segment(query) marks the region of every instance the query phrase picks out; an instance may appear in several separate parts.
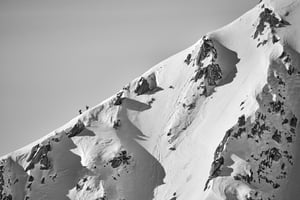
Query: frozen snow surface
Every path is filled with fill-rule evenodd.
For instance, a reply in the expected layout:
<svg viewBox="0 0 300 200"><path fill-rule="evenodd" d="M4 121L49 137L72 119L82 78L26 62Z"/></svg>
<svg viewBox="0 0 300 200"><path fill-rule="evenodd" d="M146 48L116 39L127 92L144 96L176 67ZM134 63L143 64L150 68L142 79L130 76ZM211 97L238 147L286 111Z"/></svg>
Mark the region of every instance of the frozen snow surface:
<svg viewBox="0 0 300 200"><path fill-rule="evenodd" d="M87 111L39 140L21 149L2 157L0 161L0 200L7 200L240 200L298 200L300 196L300 124L300 15L299 0L269 0L260 2L257 6L227 26L207 34L189 48L163 61L124 87L119 93Z"/></svg>

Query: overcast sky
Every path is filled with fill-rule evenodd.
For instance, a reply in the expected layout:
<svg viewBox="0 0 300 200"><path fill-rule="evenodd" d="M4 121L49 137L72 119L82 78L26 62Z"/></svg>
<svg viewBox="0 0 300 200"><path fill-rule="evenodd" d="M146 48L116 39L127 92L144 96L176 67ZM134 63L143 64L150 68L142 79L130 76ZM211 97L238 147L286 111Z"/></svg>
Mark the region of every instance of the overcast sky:
<svg viewBox="0 0 300 200"><path fill-rule="evenodd" d="M254 6L258 2L254 0L111 0L84 1L80 0L51 0L47 1L33 0L20 1L10 0L0 0L0 112L0 156L13 151L47 134L70 120L78 114L78 110L86 105L94 106L115 93L124 85L162 60L188 47L199 39L207 32L218 28L232 21Z"/></svg>

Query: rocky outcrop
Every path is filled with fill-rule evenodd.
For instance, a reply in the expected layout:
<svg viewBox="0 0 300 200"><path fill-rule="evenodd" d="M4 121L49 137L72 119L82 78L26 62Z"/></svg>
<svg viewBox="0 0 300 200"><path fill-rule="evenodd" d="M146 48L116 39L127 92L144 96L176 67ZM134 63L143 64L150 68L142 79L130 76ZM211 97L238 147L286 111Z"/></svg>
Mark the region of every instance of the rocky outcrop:
<svg viewBox="0 0 300 200"><path fill-rule="evenodd" d="M262 11L259 16L258 24L257 25L254 33L253 36L254 39L258 39L258 42L257 47L263 46L268 43L268 39L269 41L270 39L273 44L279 42L281 38L277 35L276 30L278 28L282 28L287 26L291 24L285 20L274 12L271 8L266 8L264 4L263 3L261 7ZM266 30L267 28L267 34L265 34ZM269 37L264 37L267 35ZM263 37L258 37L261 36Z"/></svg>
<svg viewBox="0 0 300 200"><path fill-rule="evenodd" d="M151 73L146 77L141 77L137 82L134 92L138 95L148 94L155 93L155 92L160 90L162 89L158 87L158 85L155 73Z"/></svg>
<svg viewBox="0 0 300 200"><path fill-rule="evenodd" d="M287 65L291 66L291 59L282 60L282 55L276 60L282 63L279 65L271 65L269 71L268 82L263 89L257 98L260 108L255 112L255 117L251 120L243 115L238 118L236 125L227 131L223 139L220 143L215 152L214 160L211 167L211 171L205 189L207 188L209 183L213 178L218 177L227 166L220 162L220 158L229 158L232 152L233 145L235 149L239 145L249 149L249 154L241 155L245 161L249 163L251 167L252 177L234 176L235 179L250 185L253 188L258 188L250 199L270 200L275 198L273 194L281 187L287 177L289 170L294 164L292 147L297 136L296 131L298 124L298 120L290 105L288 98L288 87L290 76L295 76L295 68L292 74L289 70L284 67ZM272 190L275 192L264 193L263 190ZM283 54L288 57L287 53ZM269 18L273 22L273 18Z"/></svg>
<svg viewBox="0 0 300 200"><path fill-rule="evenodd" d="M28 163L27 168L26 166L25 171L27 171L33 169L38 162L40 165L40 170L48 170L52 167L51 166L50 160L47 155L50 150L51 152L51 146L49 141L47 144L43 145L35 145L32 149L30 154L26 160Z"/></svg>
<svg viewBox="0 0 300 200"><path fill-rule="evenodd" d="M70 138L76 136L82 132L85 128L85 126L83 122L79 120L73 127L71 130L66 133L66 135Z"/></svg>
<svg viewBox="0 0 300 200"><path fill-rule="evenodd" d="M269 26L269 27L274 34L276 32L276 28L281 28L290 25L290 23L281 18L280 17L279 15L275 14L275 12L269 8L265 8L264 4L263 6L262 4L263 11L260 13L259 18L259 22L256 28L256 30L253 37L254 37L255 40L259 35L263 35L263 31L264 32L266 27Z"/></svg>
<svg viewBox="0 0 300 200"><path fill-rule="evenodd" d="M131 156L127 154L127 152L128 151L124 150L122 151L116 156L111 160L109 162L112 168L117 168L122 165L129 165L130 163Z"/></svg>
<svg viewBox="0 0 300 200"><path fill-rule="evenodd" d="M116 106L118 106L122 104L122 101L125 99L121 96L123 96L123 91L122 91L118 93L117 92L115 99L113 100L113 104Z"/></svg>
<svg viewBox="0 0 300 200"><path fill-rule="evenodd" d="M206 80L208 85L211 86L215 86L217 81L221 79L222 78L222 74L221 70L219 66L216 62L217 56L217 52L213 44L213 41L205 36L202 39L203 42L201 46L195 62L198 67L195 72L195 74L192 80L196 82L204 76L204 80ZM205 60L208 59L207 61Z"/></svg>

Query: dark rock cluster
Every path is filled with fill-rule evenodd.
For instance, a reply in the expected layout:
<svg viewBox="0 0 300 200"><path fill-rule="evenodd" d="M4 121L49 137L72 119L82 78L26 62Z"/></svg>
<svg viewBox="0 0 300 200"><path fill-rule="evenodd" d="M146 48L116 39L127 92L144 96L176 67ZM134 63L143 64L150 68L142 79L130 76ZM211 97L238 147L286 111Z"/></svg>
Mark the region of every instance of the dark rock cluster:
<svg viewBox="0 0 300 200"><path fill-rule="evenodd" d="M206 59L211 53L213 56L212 60L213 59L214 61L217 57L217 52L213 44L213 41L206 36L205 35L202 39L203 42L200 48L200 50L196 59L196 65L202 68L204 59Z"/></svg>
<svg viewBox="0 0 300 200"><path fill-rule="evenodd" d="M0 199L2 199L3 195L2 196L3 191L3 187L5 183L3 175L4 170L4 166L3 165L2 166L0 162Z"/></svg>
<svg viewBox="0 0 300 200"><path fill-rule="evenodd" d="M230 130L226 131L225 136L224 136L222 141L221 142L218 146L214 154L214 160L216 160L221 157L221 155L224 150L225 145L230 137L231 137L233 130L234 129L228 129Z"/></svg>
<svg viewBox="0 0 300 200"><path fill-rule="evenodd" d="M138 82L137 85L136 89L134 91L137 95L141 95L147 93L149 90L150 92L150 89L148 81L143 77L141 77Z"/></svg>
<svg viewBox="0 0 300 200"><path fill-rule="evenodd" d="M213 178L219 176L223 169L222 164L218 159L228 157L228 155L231 143L246 145L248 144L254 152L250 152L244 156L247 162L251 163L251 176L235 175L235 179L251 185L255 187L265 187L265 185L275 190L281 187L281 180L286 179L288 172L288 168L294 164L291 147L294 143L296 135L296 129L298 125L298 120L292 109L287 101L287 75L291 73L284 68L291 60L287 58L287 53L280 59L283 65L280 69L276 69L276 74L272 72L273 68L270 69L268 81L262 92L257 99L260 108L256 111L254 120L247 119L244 115L238 118L236 125L227 131L223 139L215 151L214 160L211 167L211 172L206 187L208 186L208 182ZM270 197L258 198L262 200L274 199L271 195ZM274 100L274 94L276 98Z"/></svg>
<svg viewBox="0 0 300 200"><path fill-rule="evenodd" d="M50 150L51 152L51 146L49 141L47 144L43 145L38 144L33 147L32 146L31 152L26 160L29 163L25 169L25 172L34 168L35 164L40 163L40 170L47 170L51 168L51 164L50 160L47 155Z"/></svg>
<svg viewBox="0 0 300 200"><path fill-rule="evenodd" d="M277 28L281 28L290 25L290 23L276 16L275 12L268 8L264 8L264 10L260 13L259 18L259 24L257 25L256 30L253 37L254 37L255 40L259 35L262 35L267 23L270 27L272 32L275 32L276 27Z"/></svg>
<svg viewBox="0 0 300 200"><path fill-rule="evenodd" d="M89 178L85 177L81 179L80 180L76 185L76 190L79 191L83 189L84 187L84 186L88 180L88 179ZM87 191L91 189L89 186L86 188Z"/></svg>
<svg viewBox="0 0 300 200"><path fill-rule="evenodd" d="M214 89L222 78L222 71L218 63L216 63L217 55L217 51L215 47L214 46L213 40L205 36L202 39L202 43L201 44L200 49L195 59L193 59L193 63L196 64L197 69L196 67L193 77L190 79L196 83L197 83L197 90L201 89L201 93L200 96L204 95L205 96L209 96Z"/></svg>
<svg viewBox="0 0 300 200"><path fill-rule="evenodd" d="M291 59L289 55L290 54L287 54L284 50L281 55L280 54L279 58L282 62L283 64L287 66L288 67L286 67L288 71L287 71L289 75L290 75L294 74L296 70L295 69L291 64Z"/></svg>
<svg viewBox="0 0 300 200"><path fill-rule="evenodd" d="M290 25L290 23L283 19L279 16L276 15L274 11L269 8L265 8L265 5L262 5L262 9L263 9L259 16L259 22L254 33L253 38L256 39L258 38L259 43L258 42L257 47L262 46L263 46L269 41L266 39L260 41L259 35L263 35L266 27L269 26L271 34L272 34L272 42L273 44L278 42L280 41L280 37L276 34L276 29L279 28L281 28Z"/></svg>
<svg viewBox="0 0 300 200"><path fill-rule="evenodd" d="M188 66L191 62L192 55L190 54L189 53L184 61Z"/></svg>
<svg viewBox="0 0 300 200"><path fill-rule="evenodd" d="M209 86L214 86L218 83L215 82L219 80L222 78L222 74L221 69L218 64L213 63L211 64L210 64L206 67L204 71L205 77L205 78L207 81Z"/></svg>
<svg viewBox="0 0 300 200"><path fill-rule="evenodd" d="M121 121L122 120L118 119L114 121L113 124L113 128L115 129L119 129L121 125Z"/></svg>
<svg viewBox="0 0 300 200"><path fill-rule="evenodd" d="M204 192L208 187L208 185L211 179L212 180L214 178L218 177L220 175L222 168L222 167L224 164L224 158L225 157L221 156L220 157L214 160L211 166L211 171L210 169L209 177L205 185Z"/></svg>
<svg viewBox="0 0 300 200"><path fill-rule="evenodd" d="M257 112L257 117L254 122L251 126L251 131L248 135L248 138L253 138L257 139L256 136L258 136L260 140L261 139L263 134L269 132L270 128L267 124L266 126L266 115L262 114L261 112Z"/></svg>
<svg viewBox="0 0 300 200"><path fill-rule="evenodd" d="M70 138L76 136L82 132L85 128L85 126L83 122L79 120L73 127L71 130L66 133L66 135Z"/></svg>
<svg viewBox="0 0 300 200"><path fill-rule="evenodd" d="M207 81L208 85L212 86L216 86L216 81L221 79L222 77L222 73L220 68L218 64L214 63L217 57L217 52L213 44L213 40L206 38L208 37L203 37L203 42L200 48L200 50L196 59L196 64L198 67L195 72L195 74L192 80L196 82L204 76L204 77ZM204 67L203 61L208 57L211 55L212 57L209 65L208 66Z"/></svg>
<svg viewBox="0 0 300 200"><path fill-rule="evenodd" d="M11 185L11 181L9 178L6 184L5 179L3 175L5 172L5 162L8 162L6 161L0 161L0 200L11 200L13 199L11 194L7 194L4 190L5 185L7 184Z"/></svg>
<svg viewBox="0 0 300 200"><path fill-rule="evenodd" d="M121 92L117 93L117 94L113 102L114 105L117 106L121 105L124 98L122 98L123 92L122 90Z"/></svg>
<svg viewBox="0 0 300 200"><path fill-rule="evenodd" d="M141 77L138 81L136 87L134 91L137 95L141 95L145 94L152 93L161 89L161 88L158 87L156 77L154 73L153 73L146 77Z"/></svg>
<svg viewBox="0 0 300 200"><path fill-rule="evenodd" d="M128 155L126 150L121 151L116 157L115 157L111 160L109 162L112 168L117 168L122 165L130 165L130 161L131 157L132 156Z"/></svg>

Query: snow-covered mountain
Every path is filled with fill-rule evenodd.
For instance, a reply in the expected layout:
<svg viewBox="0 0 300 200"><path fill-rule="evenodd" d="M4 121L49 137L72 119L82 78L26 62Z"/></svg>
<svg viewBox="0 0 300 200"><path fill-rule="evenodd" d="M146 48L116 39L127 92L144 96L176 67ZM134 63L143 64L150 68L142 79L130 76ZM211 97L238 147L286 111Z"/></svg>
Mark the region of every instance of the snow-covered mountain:
<svg viewBox="0 0 300 200"><path fill-rule="evenodd" d="M299 137L300 101L300 0L267 0L261 2L254 8L227 26L207 34L192 46L158 64L123 88L119 93L85 112L68 123L28 146L2 157L0 161L0 199L5 200L166 200L296 200L300 198L300 141Z"/></svg>

